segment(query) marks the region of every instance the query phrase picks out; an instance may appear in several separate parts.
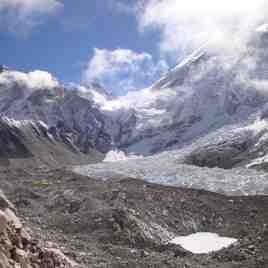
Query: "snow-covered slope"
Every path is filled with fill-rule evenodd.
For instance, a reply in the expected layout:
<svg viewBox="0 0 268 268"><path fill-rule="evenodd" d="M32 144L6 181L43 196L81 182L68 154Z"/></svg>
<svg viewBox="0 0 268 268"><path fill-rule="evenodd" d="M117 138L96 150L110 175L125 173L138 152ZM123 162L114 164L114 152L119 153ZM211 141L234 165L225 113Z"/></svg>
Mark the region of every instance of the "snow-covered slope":
<svg viewBox="0 0 268 268"><path fill-rule="evenodd" d="M139 91L129 93L125 96L105 102L101 108L107 114L112 115L117 126L116 130L113 134L116 146L128 153L148 155L167 150L182 147L195 141L198 137L203 136L224 126L245 123L260 110L268 100L268 94L265 89L268 78L268 52L266 44L268 39L265 33L259 31L253 33L246 50L231 54L227 53L223 50L211 51L210 44L206 44L180 63L149 88Z"/></svg>
<svg viewBox="0 0 268 268"><path fill-rule="evenodd" d="M199 188L229 194L267 194L268 183L266 170L268 166L268 71L268 37L266 31L258 29L247 45L247 50L230 60L231 55L206 52L206 46L200 49L173 69L151 87L142 91L129 94L119 100L111 100L101 107L122 122L120 132L116 141L119 147L127 152L142 154L155 155L141 159L104 163L82 167L76 167L75 171L92 177L109 179L128 176L166 185L174 185L192 188ZM166 151L159 154L153 153Z"/></svg>
<svg viewBox="0 0 268 268"><path fill-rule="evenodd" d="M268 52L267 48L268 38L263 26L253 33L246 50L228 53L224 50L211 50L210 43L204 45L176 66L150 87L139 91L129 93L125 96L115 98L98 84L83 86L72 85L67 87L63 85L48 73L39 71L24 73L3 69L0 74L0 111L3 115L20 120L28 119L35 120L41 120L47 124L52 132L59 131L69 136L75 145L79 147L81 151L86 153L93 149L106 153L116 148L128 154L141 155L146 156L172 149L179 149L196 142L200 137L204 137L220 129L225 128L222 132L227 140L229 135L228 128L234 129L252 124L258 117L268 100L268 95L266 89L268 78Z"/></svg>

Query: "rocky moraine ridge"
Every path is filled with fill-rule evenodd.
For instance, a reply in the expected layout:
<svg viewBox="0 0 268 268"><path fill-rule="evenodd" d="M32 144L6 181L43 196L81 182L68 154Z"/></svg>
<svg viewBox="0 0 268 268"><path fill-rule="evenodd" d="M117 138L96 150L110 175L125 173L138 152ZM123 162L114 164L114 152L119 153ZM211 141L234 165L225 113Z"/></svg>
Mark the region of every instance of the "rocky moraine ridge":
<svg viewBox="0 0 268 268"><path fill-rule="evenodd" d="M34 241L25 233L18 219L14 215L14 207L1 195L2 219L1 223L2 245L2 254L0 260L9 262L11 267L25 258L31 263L37 262L40 267L70 267L66 266L48 265L42 263L59 263L57 255L59 249L68 256L69 263L77 263L78 267L195 267L220 267L225 268L246 267L250 268L255 267L263 268L268 267L267 251L268 247L268 200L267 196L237 197L230 197L205 191L163 186L149 183L139 180L128 178L104 182L86 177L80 176L64 170L33 170L26 172L21 170L1 172L0 180L1 186L16 206L23 221L30 228ZM195 254L169 242L173 237L191 234L197 232L210 232L238 239L236 243L225 249L207 254ZM52 241L45 245L56 246L58 250L51 251L38 245L36 241ZM59 260L66 260L61 252ZM13 223L7 223L11 214Z"/></svg>
<svg viewBox="0 0 268 268"><path fill-rule="evenodd" d="M5 268L19 267L28 268L40 267L47 268L65 267L68 268L78 267L76 263L65 256L55 244L47 242L43 243L32 238L29 232L30 230L22 225L21 221L16 215L16 210L12 203L8 200L0 189L0 267Z"/></svg>

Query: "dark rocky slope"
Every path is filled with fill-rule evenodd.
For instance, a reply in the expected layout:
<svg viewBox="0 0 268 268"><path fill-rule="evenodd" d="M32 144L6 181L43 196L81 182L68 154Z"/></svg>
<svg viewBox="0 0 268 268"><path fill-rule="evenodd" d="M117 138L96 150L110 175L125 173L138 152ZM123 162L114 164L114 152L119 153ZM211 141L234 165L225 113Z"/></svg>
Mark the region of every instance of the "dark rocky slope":
<svg viewBox="0 0 268 268"><path fill-rule="evenodd" d="M231 169L237 167L248 167L263 170L267 170L267 161L266 156L268 153L268 139L267 116L267 106L260 114L259 118L256 122L245 127L229 133L227 131L226 137L222 137L221 141L215 142L209 142L206 144L200 145L185 156L184 163L201 167L207 167L212 168L217 167L227 169ZM260 127L257 126L259 123Z"/></svg>
<svg viewBox="0 0 268 268"><path fill-rule="evenodd" d="M93 150L92 150L86 155L80 152L80 151L72 142L68 135L66 135L55 128L53 131L40 121L17 121L11 120L3 116L0 120L0 165L2 168L21 167L19 168L49 166L53 167L74 164L83 164L97 162L102 158L101 154Z"/></svg>
<svg viewBox="0 0 268 268"><path fill-rule="evenodd" d="M268 214L268 196L238 197L228 197L210 192L157 185L134 179L128 179L112 180L104 182L76 175L64 170L47 171L37 170L26 172L15 170L2 172L0 178L1 186L18 208L20 213L34 231L36 237L54 241L60 244L64 252L79 262L81 267L208 267L212 268L246 267L250 268L255 267L263 268L268 267L267 253L268 249L268 234L267 230ZM215 232L221 235L238 238L240 243L218 252L205 255L194 255L179 247L166 243L176 235L186 235L194 232Z"/></svg>

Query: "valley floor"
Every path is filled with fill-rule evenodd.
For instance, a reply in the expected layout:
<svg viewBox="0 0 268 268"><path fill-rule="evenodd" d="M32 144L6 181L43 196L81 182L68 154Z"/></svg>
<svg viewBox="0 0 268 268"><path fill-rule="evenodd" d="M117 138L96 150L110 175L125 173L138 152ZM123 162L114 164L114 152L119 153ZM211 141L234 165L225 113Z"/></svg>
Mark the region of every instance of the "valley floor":
<svg viewBox="0 0 268 268"><path fill-rule="evenodd" d="M41 169L23 170L1 170L0 179L1 188L18 209L18 213L25 224L32 230L32 234L37 240L54 242L69 257L77 262L80 267L164 267L225 268L263 268L268 267L268 196L226 196L202 190L197 190L153 184L142 180L125 177L104 180L95 179L76 174L64 169L52 170ZM238 242L225 249L207 254L193 254L179 246L167 242L178 236L188 235L197 232L209 232L216 233L221 236L237 238Z"/></svg>

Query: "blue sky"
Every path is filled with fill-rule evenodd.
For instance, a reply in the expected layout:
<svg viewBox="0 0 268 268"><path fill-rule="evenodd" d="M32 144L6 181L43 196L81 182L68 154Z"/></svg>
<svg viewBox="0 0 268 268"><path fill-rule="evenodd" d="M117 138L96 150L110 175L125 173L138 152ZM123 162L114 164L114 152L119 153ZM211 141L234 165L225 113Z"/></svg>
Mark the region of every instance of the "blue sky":
<svg viewBox="0 0 268 268"><path fill-rule="evenodd" d="M0 41L1 45L0 54L0 62L12 68L24 71L30 71L35 69L48 71L57 77L60 81L79 83L82 78L82 74L88 62L93 56L95 48L104 49L111 51L118 49L127 49L139 53L150 53L154 58L158 59L158 51L157 44L159 39L159 35L156 31L152 31L145 33L141 33L138 28L136 17L130 12L118 9L114 4L115 2L107 0L74 0L67 0L63 2L64 6L59 9L56 14L46 14L41 19L40 25L34 26L29 29L24 29L27 25L18 26L15 30L10 30L5 27L0 30ZM154 77L149 77L137 84L140 86L148 84L152 81Z"/></svg>
<svg viewBox="0 0 268 268"><path fill-rule="evenodd" d="M7 65L11 68L27 72L37 70L47 71L65 83L77 83L87 84L96 79L116 94L124 94L128 91L148 86L157 79L172 66L194 50L213 38L226 47L230 46L230 42L233 38L234 34L233 30L234 26L241 32L250 24L255 24L260 17L260 7L264 5L264 0L253 1L249 0L227 0L223 1L205 0L201 1L191 0L184 1L179 0L51 0L0 0L0 63Z"/></svg>

